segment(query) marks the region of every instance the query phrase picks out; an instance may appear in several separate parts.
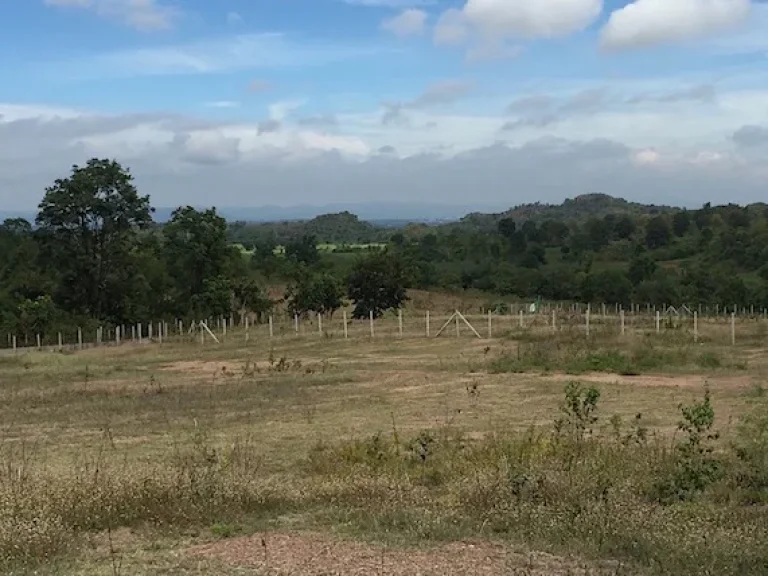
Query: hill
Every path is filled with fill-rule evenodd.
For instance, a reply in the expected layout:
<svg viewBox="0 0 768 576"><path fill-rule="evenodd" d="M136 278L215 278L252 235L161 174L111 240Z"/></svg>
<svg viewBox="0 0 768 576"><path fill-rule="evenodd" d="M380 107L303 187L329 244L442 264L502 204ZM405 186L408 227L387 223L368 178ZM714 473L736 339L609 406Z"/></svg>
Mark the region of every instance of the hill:
<svg viewBox="0 0 768 576"><path fill-rule="evenodd" d="M486 230L495 229L499 221L505 218L512 218L518 224L531 220L538 223L545 220L570 221L581 222L592 217L600 218L609 214L634 216L649 215L679 211L679 207L648 205L634 202L604 194L584 194L571 199L567 199L561 204L533 203L522 204L501 213L492 214L478 213L471 213L459 220L458 225L479 230Z"/></svg>

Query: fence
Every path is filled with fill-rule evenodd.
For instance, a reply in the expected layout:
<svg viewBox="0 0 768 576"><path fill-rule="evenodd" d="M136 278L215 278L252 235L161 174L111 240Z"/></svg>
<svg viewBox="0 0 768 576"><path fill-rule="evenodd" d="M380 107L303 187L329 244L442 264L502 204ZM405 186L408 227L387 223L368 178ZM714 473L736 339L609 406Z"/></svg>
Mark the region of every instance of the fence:
<svg viewBox="0 0 768 576"><path fill-rule="evenodd" d="M762 346L768 333L768 319L764 310L756 314L743 310L739 315L735 311L711 313L687 310L684 314L675 309L654 310L650 307L633 306L629 311L618 307L599 306L596 313L590 305L541 306L534 313L522 306L501 314L489 311L479 314L464 314L458 310L451 314L436 314L426 311L400 310L380 318L353 319L346 309L331 315L311 315L307 317L291 317L281 314L270 316L260 323L252 323L246 318L237 323L233 317L197 321L187 324L179 320L96 329L88 334L78 327L63 333L41 335L21 341L10 333L0 347L12 352L24 349L54 350L77 350L102 346L117 346L125 344L184 342L215 343L239 339L245 343L273 339L321 337L347 339L375 339L455 337L490 338L521 333L566 334L588 338L660 334L672 331L681 338L696 342L708 342L724 344L749 343Z"/></svg>

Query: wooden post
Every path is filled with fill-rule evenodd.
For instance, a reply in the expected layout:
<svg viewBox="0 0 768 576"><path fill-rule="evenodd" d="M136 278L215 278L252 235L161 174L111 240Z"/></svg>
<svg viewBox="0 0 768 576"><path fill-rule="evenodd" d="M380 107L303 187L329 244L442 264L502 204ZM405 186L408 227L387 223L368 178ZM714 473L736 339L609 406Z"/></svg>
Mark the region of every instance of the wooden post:
<svg viewBox="0 0 768 576"><path fill-rule="evenodd" d="M317 313L318 331L318 332L321 336L323 332L322 323L322 315L321 313Z"/></svg>
<svg viewBox="0 0 768 576"><path fill-rule="evenodd" d="M63 344L62 335L60 331L58 334L58 348L60 352L63 348Z"/></svg>
<svg viewBox="0 0 768 576"><path fill-rule="evenodd" d="M430 336L430 312L426 311L425 321L426 331L426 337L429 338Z"/></svg>
<svg viewBox="0 0 768 576"><path fill-rule="evenodd" d="M137 326L138 343L141 344L142 342L142 334L143 332L141 323L138 323Z"/></svg>
<svg viewBox="0 0 768 576"><path fill-rule="evenodd" d="M17 348L17 339L16 335L12 335L12 345L13 353L16 354Z"/></svg>
<svg viewBox="0 0 768 576"><path fill-rule="evenodd" d="M42 346L41 345L41 337L39 333L37 334L36 335L36 341L37 349L40 350L41 350Z"/></svg>
<svg viewBox="0 0 768 576"><path fill-rule="evenodd" d="M131 338L132 342L135 342L136 338L136 329L135 325L132 325L131 328Z"/></svg>
<svg viewBox="0 0 768 576"><path fill-rule="evenodd" d="M660 313L657 309L656 314L656 332L657 334L660 333Z"/></svg>
<svg viewBox="0 0 768 576"><path fill-rule="evenodd" d="M224 317L223 316L221 326L222 324L222 333L223 337L226 337L227 333L227 318Z"/></svg>
<svg viewBox="0 0 768 576"><path fill-rule="evenodd" d="M524 325L523 315L523 311L522 308L519 312L519 327L522 329Z"/></svg>
<svg viewBox="0 0 768 576"><path fill-rule="evenodd" d="M152 322L149 322L147 326L148 330L147 338L150 342L153 338L154 333L153 324Z"/></svg>
<svg viewBox="0 0 768 576"><path fill-rule="evenodd" d="M602 313L603 321L607 320L606 319L606 304L604 303L602 303Z"/></svg>
<svg viewBox="0 0 768 576"><path fill-rule="evenodd" d="M398 333L400 338L402 338L403 334L403 326L402 309L398 309Z"/></svg>
<svg viewBox="0 0 768 576"><path fill-rule="evenodd" d="M585 314L585 325L586 337L589 338L590 332L590 321L591 305L589 304L588 303L587 308Z"/></svg>
<svg viewBox="0 0 768 576"><path fill-rule="evenodd" d="M343 310L343 326L344 338L348 340L348 334L347 315L346 310Z"/></svg>
<svg viewBox="0 0 768 576"><path fill-rule="evenodd" d="M621 334L623 336L625 333L625 313L623 307L620 311Z"/></svg>
<svg viewBox="0 0 768 576"><path fill-rule="evenodd" d="M492 329L492 312L489 310L487 314L488 332L488 337L490 340L493 336Z"/></svg>
<svg viewBox="0 0 768 576"><path fill-rule="evenodd" d="M372 339L374 336L374 321L373 312L372 309L369 313L370 331L370 335Z"/></svg>
<svg viewBox="0 0 768 576"><path fill-rule="evenodd" d="M273 317L271 314L269 317L269 337L272 338L273 338Z"/></svg>
<svg viewBox="0 0 768 576"><path fill-rule="evenodd" d="M694 312L693 317L693 333L694 343L698 342L698 312Z"/></svg>
<svg viewBox="0 0 768 576"><path fill-rule="evenodd" d="M460 334L460 326L459 319L460 321L458 314L456 314L455 317L455 323L456 337L459 338Z"/></svg>
<svg viewBox="0 0 768 576"><path fill-rule="evenodd" d="M557 329L556 322L556 310L553 309L552 312L552 329L553 333L556 333Z"/></svg>
<svg viewBox="0 0 768 576"><path fill-rule="evenodd" d="M159 324L158 322L158 335L159 343L162 344L163 340L163 325L161 321Z"/></svg>
<svg viewBox="0 0 768 576"><path fill-rule="evenodd" d="M731 344L734 345L736 344L735 321L736 316L734 311L731 315Z"/></svg>
<svg viewBox="0 0 768 576"><path fill-rule="evenodd" d="M249 338L249 319L247 315L246 315L244 319L245 335L245 341L248 342Z"/></svg>
<svg viewBox="0 0 768 576"><path fill-rule="evenodd" d="M203 325L203 321L201 320L198 325L200 332L200 341L201 345L204 345L205 337Z"/></svg>
<svg viewBox="0 0 768 576"><path fill-rule="evenodd" d="M83 345L82 334L82 329L78 327L77 336L78 345L78 349L82 350Z"/></svg>
<svg viewBox="0 0 768 576"><path fill-rule="evenodd" d="M119 346L121 341L121 327L117 326L115 330L115 342L117 346Z"/></svg>
<svg viewBox="0 0 768 576"><path fill-rule="evenodd" d="M299 319L298 314L295 314L294 317L294 324L295 332L298 336L299 332Z"/></svg>

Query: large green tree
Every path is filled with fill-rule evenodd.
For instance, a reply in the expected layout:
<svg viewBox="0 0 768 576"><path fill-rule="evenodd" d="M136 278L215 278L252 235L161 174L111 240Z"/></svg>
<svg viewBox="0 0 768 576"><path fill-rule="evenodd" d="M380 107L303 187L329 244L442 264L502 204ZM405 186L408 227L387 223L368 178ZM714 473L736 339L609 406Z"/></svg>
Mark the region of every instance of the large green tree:
<svg viewBox="0 0 768 576"><path fill-rule="evenodd" d="M353 313L354 318L367 318L371 312L374 317L379 317L387 310L400 308L407 299L407 288L408 280L405 268L401 260L391 253L387 252L380 252L358 261L348 279L348 295L355 305Z"/></svg>
<svg viewBox="0 0 768 576"><path fill-rule="evenodd" d="M177 208L163 230L165 244L164 251L169 272L173 280L173 301L175 314L182 316L192 314L196 316L228 313L231 307L229 301L228 280L234 267L243 259L239 250L228 243L226 219L218 215L215 208L201 211L189 206Z"/></svg>
<svg viewBox="0 0 768 576"><path fill-rule="evenodd" d="M36 219L44 246L43 265L57 274L56 302L67 310L96 318L124 322L132 294L136 268L132 250L137 231L149 226L152 221L149 197L139 195L130 172L112 159L90 159L85 166L73 166L69 177L56 180L53 185L47 188Z"/></svg>

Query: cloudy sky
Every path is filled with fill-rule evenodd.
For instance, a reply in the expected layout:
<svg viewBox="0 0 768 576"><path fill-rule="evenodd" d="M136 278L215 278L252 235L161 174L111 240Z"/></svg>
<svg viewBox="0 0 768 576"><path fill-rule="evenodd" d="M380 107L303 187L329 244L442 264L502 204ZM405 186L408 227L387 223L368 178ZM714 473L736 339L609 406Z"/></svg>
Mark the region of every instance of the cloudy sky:
<svg viewBox="0 0 768 576"><path fill-rule="evenodd" d="M142 192L151 194L155 206L196 205L241 206L382 202L411 202L495 206L540 200L555 201L589 192L616 194L635 200L693 205L712 202L768 200L768 4L747 0L129 0L26 0L3 3L0 13L0 210L33 209L52 180L93 156L115 158L132 169Z"/></svg>

